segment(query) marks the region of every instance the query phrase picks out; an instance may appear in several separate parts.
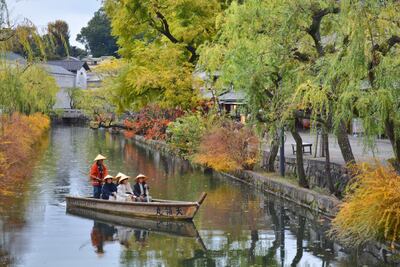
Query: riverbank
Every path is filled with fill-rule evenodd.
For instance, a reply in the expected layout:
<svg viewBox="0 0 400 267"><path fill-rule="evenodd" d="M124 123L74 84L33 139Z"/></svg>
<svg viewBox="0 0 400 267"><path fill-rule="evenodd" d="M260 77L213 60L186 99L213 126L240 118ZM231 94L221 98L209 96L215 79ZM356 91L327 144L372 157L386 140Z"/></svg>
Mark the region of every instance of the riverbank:
<svg viewBox="0 0 400 267"><path fill-rule="evenodd" d="M50 119L46 116L38 113L31 115L24 115L17 113L15 113L10 116L1 116L1 122L0 145L0 178L0 191L3 196L11 196L16 193L19 181L24 180L30 173L32 166L32 159L38 156L34 153L41 150L37 148L44 135L50 129Z"/></svg>
<svg viewBox="0 0 400 267"><path fill-rule="evenodd" d="M205 171L211 171L215 177L239 181L249 185L261 192L274 195L291 203L299 205L309 210L311 214L315 214L322 222L327 222L323 217L330 219L334 217L338 211L341 201L335 197L326 195L309 189L302 188L293 183L289 182L287 179L283 179L273 174L264 175L253 171L239 171L232 173L217 172L217 171L204 168L204 166L190 162L193 167ZM399 246L395 246L394 250L387 245L377 242L369 242L362 247L362 250L383 262L393 264L400 264L397 255L400 255ZM148 140L141 136L135 135L132 139L136 144L144 148L164 154L180 158L165 142L154 140Z"/></svg>
<svg viewBox="0 0 400 267"><path fill-rule="evenodd" d="M220 172L211 169L214 175L236 180L246 183L254 187L258 190L267 192L293 202L329 217L335 216L340 202L336 197L325 195L309 189L302 188L283 179L278 178L274 173L267 176L253 171L238 171L230 173ZM163 153L172 154L178 156L173 150L171 150L165 142L153 140L148 140L141 136L135 135L132 139L136 142L151 149L159 151ZM198 164L191 162L194 167L204 169L204 167Z"/></svg>

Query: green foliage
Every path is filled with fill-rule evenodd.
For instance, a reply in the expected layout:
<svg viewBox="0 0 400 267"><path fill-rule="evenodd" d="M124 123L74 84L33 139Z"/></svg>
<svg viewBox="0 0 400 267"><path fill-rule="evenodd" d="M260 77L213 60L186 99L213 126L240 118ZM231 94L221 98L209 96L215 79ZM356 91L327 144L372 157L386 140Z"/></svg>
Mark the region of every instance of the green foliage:
<svg viewBox="0 0 400 267"><path fill-rule="evenodd" d="M206 132L206 130L211 128L213 123L216 119L215 115L209 115L205 117L199 113L189 113L184 116L179 118L175 121L169 124L167 130L167 142L171 148L177 150L183 157L188 158L194 155L198 150L200 143L201 139Z"/></svg>
<svg viewBox="0 0 400 267"><path fill-rule="evenodd" d="M184 0L168 0L161 3L153 0L125 0L121 1L107 0L104 5L105 9L111 20L112 32L118 39L119 53L127 62L126 67L116 81L116 89L119 101L120 110L133 109L139 109L149 103L154 102L164 107L176 107L187 108L192 106L197 100L197 91L193 89L193 71L198 58L197 49L199 45L212 38L215 33L215 19L225 6L225 1L209 0L192 1Z"/></svg>
<svg viewBox="0 0 400 267"><path fill-rule="evenodd" d="M336 117L348 119L354 117L358 117L362 119L366 136L374 139L377 134L387 133L392 142L396 158L400 163L400 119L398 109L400 102L399 82L400 72L398 66L400 62L400 26L397 22L400 18L400 3L396 1L357 1L353 3L341 2L341 7L340 19L335 27L336 37L336 53L328 59L324 68L324 82L333 85L334 90L340 92L339 101Z"/></svg>
<svg viewBox="0 0 400 267"><path fill-rule="evenodd" d="M78 41L85 45L86 49L89 50L94 57L98 57L108 55L112 55L116 56L117 54L118 47L116 43L116 39L111 35L111 27L110 22L106 14L102 8L96 11L92 19L89 21L87 26L82 28L80 32L77 36L77 41Z"/></svg>
<svg viewBox="0 0 400 267"><path fill-rule="evenodd" d="M49 113L55 102L55 96L59 89L54 78L49 75L43 68L38 65L35 65L24 67L16 65L11 65L7 62L2 62L0 69L0 108L3 113L10 114L16 112L20 112L26 114L31 114L38 112Z"/></svg>
<svg viewBox="0 0 400 267"><path fill-rule="evenodd" d="M69 27L66 21L60 20L56 20L56 21L48 23L47 28L47 34L43 37L45 41L49 44L48 49L47 55L49 59L57 59L65 57L69 55L70 46L69 37L70 39Z"/></svg>
<svg viewBox="0 0 400 267"><path fill-rule="evenodd" d="M72 88L67 91L72 101L73 108L80 109L93 119L97 120L101 117L107 116L107 114L115 113L115 106L111 103L113 103L113 97L112 90L108 88L102 88L87 90L83 90L79 88Z"/></svg>

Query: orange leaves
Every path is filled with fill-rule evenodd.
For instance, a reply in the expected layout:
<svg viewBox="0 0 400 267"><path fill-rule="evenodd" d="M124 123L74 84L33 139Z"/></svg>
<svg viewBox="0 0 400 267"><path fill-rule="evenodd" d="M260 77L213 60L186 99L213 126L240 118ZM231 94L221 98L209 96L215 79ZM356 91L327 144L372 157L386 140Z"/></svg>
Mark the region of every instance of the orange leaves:
<svg viewBox="0 0 400 267"><path fill-rule="evenodd" d="M341 241L351 245L356 245L361 244L367 241L377 239L381 241L387 241L392 243L400 241L400 175L390 166L384 166L377 162L375 166L365 163L356 166L355 172L356 176L353 183L348 188L348 194L337 216L333 221L332 234L338 237Z"/></svg>
<svg viewBox="0 0 400 267"><path fill-rule="evenodd" d="M149 105L144 108L138 113L134 115L130 118L124 120L124 125L129 129L130 133L127 133L128 136L132 136L136 134L144 136L146 139L161 140L166 140L166 130L169 123L179 117L183 115L183 111L179 109L162 109L156 105Z"/></svg>
<svg viewBox="0 0 400 267"><path fill-rule="evenodd" d="M34 145L43 135L50 126L50 121L48 117L38 113L28 116L22 115L18 113L15 113L10 116L0 116L0 176L4 179L0 179L1 188L7 191L8 185L12 186L14 183L23 178L28 174L29 170L26 166L21 166L21 164L26 164L33 155L34 151Z"/></svg>
<svg viewBox="0 0 400 267"><path fill-rule="evenodd" d="M225 121L221 123L221 125L217 126L204 136L200 145L199 151L195 157L195 162L206 165L218 171L231 171L239 169L253 169L258 157L258 149L259 141L258 139L252 130L232 121Z"/></svg>

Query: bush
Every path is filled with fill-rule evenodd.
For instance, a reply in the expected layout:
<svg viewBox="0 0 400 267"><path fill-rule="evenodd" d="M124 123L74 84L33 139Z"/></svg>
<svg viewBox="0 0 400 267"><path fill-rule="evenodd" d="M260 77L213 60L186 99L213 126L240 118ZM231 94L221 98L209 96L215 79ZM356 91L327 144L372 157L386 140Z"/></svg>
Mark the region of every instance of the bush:
<svg viewBox="0 0 400 267"><path fill-rule="evenodd" d="M179 109L162 109L156 105L149 105L144 108L138 113L124 120L124 124L129 130L129 135L135 135L135 134L144 136L146 139L161 140L166 140L166 130L169 123L175 120L179 117L183 115L183 111Z"/></svg>
<svg viewBox="0 0 400 267"><path fill-rule="evenodd" d="M199 148L199 152L194 157L195 162L208 166L218 171L231 171L241 169L249 170L253 169L258 158L258 154L259 140L253 131L249 128L245 127L241 124L226 120L216 125L209 133L205 134L201 141Z"/></svg>
<svg viewBox="0 0 400 267"><path fill-rule="evenodd" d="M4 115L0 117L1 128L0 135L0 177L7 177L7 179L0 179L0 188L4 190L9 190L6 188L12 188L19 179L23 179L29 172L27 165L34 153L34 144L38 142L50 126L50 121L48 117L39 113L27 116L16 113L12 114L14 115L8 116ZM11 187L5 186L7 185L11 185Z"/></svg>
<svg viewBox="0 0 400 267"><path fill-rule="evenodd" d="M383 166L378 163L374 166L365 163L357 166L355 171L356 175L353 182L347 188L348 193L336 217L332 223L331 235L336 237L345 244L356 246L364 243L368 241L375 240L391 242L392 246L400 239L400 175L390 166Z"/></svg>
<svg viewBox="0 0 400 267"><path fill-rule="evenodd" d="M215 117L211 115L207 117L203 117L199 112L195 113L191 113L184 116L169 124L167 130L167 141L171 148L177 150L179 154L186 158L190 157L196 153L200 144L201 139L206 131L206 130L211 124Z"/></svg>

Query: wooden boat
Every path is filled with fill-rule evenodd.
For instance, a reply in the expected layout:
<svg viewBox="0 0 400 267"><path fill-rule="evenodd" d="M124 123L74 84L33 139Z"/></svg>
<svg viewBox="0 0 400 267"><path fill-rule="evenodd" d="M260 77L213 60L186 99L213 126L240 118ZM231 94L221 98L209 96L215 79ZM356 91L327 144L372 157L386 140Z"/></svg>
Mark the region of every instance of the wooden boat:
<svg viewBox="0 0 400 267"><path fill-rule="evenodd" d="M135 217L142 217L163 220L192 220L206 197L207 193L203 192L201 196L197 202L176 201L172 200L153 199L151 202L125 202L109 200L96 199L88 197L66 196L67 210L73 208L81 208L99 211L112 214Z"/></svg>
<svg viewBox="0 0 400 267"><path fill-rule="evenodd" d="M67 210L67 213L76 216L83 218L90 219L98 222L115 225L128 227L137 230L145 230L166 235L185 237L195 238L199 237L196 227L192 221L180 221L162 220L158 220L134 217L130 217L112 214L89 209L79 208L72 207Z"/></svg>

